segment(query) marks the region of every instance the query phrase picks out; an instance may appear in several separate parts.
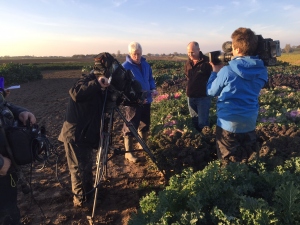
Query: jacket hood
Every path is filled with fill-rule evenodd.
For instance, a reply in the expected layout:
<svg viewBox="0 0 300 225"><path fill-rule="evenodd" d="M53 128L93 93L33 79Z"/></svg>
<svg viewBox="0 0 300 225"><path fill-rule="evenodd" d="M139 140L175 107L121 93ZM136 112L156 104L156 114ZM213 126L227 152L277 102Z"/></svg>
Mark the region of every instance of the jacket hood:
<svg viewBox="0 0 300 225"><path fill-rule="evenodd" d="M263 61L256 56L240 56L236 57L228 62L232 70L239 76L246 80L252 80L258 78L260 78L266 81L267 81L268 77L267 71L265 68Z"/></svg>

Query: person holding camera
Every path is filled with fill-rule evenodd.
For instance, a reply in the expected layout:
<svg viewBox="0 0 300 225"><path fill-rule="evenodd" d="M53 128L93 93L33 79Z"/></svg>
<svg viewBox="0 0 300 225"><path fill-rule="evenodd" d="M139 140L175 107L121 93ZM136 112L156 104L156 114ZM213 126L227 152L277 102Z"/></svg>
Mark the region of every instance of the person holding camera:
<svg viewBox="0 0 300 225"><path fill-rule="evenodd" d="M189 43L187 47L188 59L185 65L184 69L187 80L186 94L187 94L188 107L194 128L200 132L205 126L209 126L209 111L211 104L211 97L206 95L206 85L210 75L212 68L210 64L207 56L203 55L197 42L194 41Z"/></svg>
<svg viewBox="0 0 300 225"><path fill-rule="evenodd" d="M92 202L93 190L92 158L93 154L93 149L98 149L100 137L100 122L102 113L104 113L103 109L105 90L109 85L108 80L105 75L106 71L98 70L96 66L88 75L84 74L78 79L69 91L70 96L64 122L58 140L64 143L67 161L71 177L71 182L73 195L73 202L75 207L83 207L88 203ZM98 58L95 58L95 65L100 63Z"/></svg>
<svg viewBox="0 0 300 225"><path fill-rule="evenodd" d="M0 225L5 224L10 224L15 225L20 224L20 213L19 209L17 205L17 187L18 179L16 167L14 163L14 159L11 159L8 152L9 147L6 141L6 135L4 127L6 123L13 123L14 120L17 120L26 125L27 121L29 121L31 125L36 123L36 119L34 115L26 109L9 103L5 99L7 93L4 89L4 82L1 78L0 87L0 102L1 112L7 111L4 115L1 113L0 124L1 131L0 136Z"/></svg>
<svg viewBox="0 0 300 225"><path fill-rule="evenodd" d="M131 70L133 74L135 79L141 84L143 91L147 91L148 95L147 98L142 106L137 105L135 106L125 106L125 115L127 120L131 122L145 143L147 139L150 126L150 113L151 103L153 100L152 98L156 96L158 93L156 90L156 86L155 82L153 78L152 71L151 67L144 57L142 57L142 49L141 45L137 42L131 42L128 46L129 53L126 57L126 61L122 64L125 69ZM124 135L124 146L126 151L125 158L131 162L136 162L139 160L135 157L134 157L130 151L134 150L133 145L133 138L132 134L126 125L125 122L122 130Z"/></svg>
<svg viewBox="0 0 300 225"><path fill-rule="evenodd" d="M234 161L247 162L248 158L256 151L256 135L255 130L259 107L258 102L259 93L266 83L268 79L268 73L263 61L255 55L258 43L258 39L252 29L240 27L233 32L231 36L232 42L232 53L233 57L226 66L220 65L215 65L211 63L213 70L207 84L207 94L211 96L218 96L217 105L217 114L216 141L218 158L227 162Z"/></svg>

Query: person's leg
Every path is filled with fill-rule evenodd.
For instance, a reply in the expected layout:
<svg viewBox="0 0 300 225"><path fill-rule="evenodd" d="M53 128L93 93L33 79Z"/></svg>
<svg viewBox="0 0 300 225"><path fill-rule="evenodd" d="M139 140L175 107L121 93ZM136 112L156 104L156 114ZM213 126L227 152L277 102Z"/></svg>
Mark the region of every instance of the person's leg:
<svg viewBox="0 0 300 225"><path fill-rule="evenodd" d="M257 152L258 148L256 134L255 130L253 131L248 132L244 134L243 135L243 139L242 137L240 144L241 142L242 150L243 150L241 158L242 161L247 162L252 159L254 155L253 154Z"/></svg>
<svg viewBox="0 0 300 225"><path fill-rule="evenodd" d="M125 117L127 121L131 122L136 130L138 129L141 118L140 107L132 107L126 106L125 108L124 106L125 113ZM132 136L130 129L126 126L126 122L125 124L124 122L122 130L124 136Z"/></svg>
<svg viewBox="0 0 300 225"><path fill-rule="evenodd" d="M16 173L12 172L4 176L0 176L0 224L13 224L17 225L21 224L20 222L20 218L21 218L19 209L17 205L17 183L18 179Z"/></svg>
<svg viewBox="0 0 300 225"><path fill-rule="evenodd" d="M148 138L150 126L151 120L150 118L151 104L144 104L141 113L141 119L140 124L138 129L138 133L141 137L146 144ZM138 149L142 149L142 147L139 143L138 145Z"/></svg>
<svg viewBox="0 0 300 225"><path fill-rule="evenodd" d="M236 134L225 130L218 126L216 128L216 143L218 159L222 160L226 159L228 160L231 156L235 155L237 150L240 145L237 139L236 138Z"/></svg>
<svg viewBox="0 0 300 225"><path fill-rule="evenodd" d="M125 155L125 159L129 160L131 162L137 162L137 158L133 156L133 154L129 151L133 151L134 150L133 143L133 136L130 130L126 125L125 123L124 123L122 131L124 135L124 147L126 152ZM133 127L137 130L141 119L141 107L132 107L126 106L125 109L125 116L126 120L132 123Z"/></svg>
<svg viewBox="0 0 300 225"><path fill-rule="evenodd" d="M249 132L245 133L232 133L225 130L224 130L218 126L217 125L216 132L217 153L219 159L225 159L230 161L241 162L246 162L250 159L251 159L252 154L257 151L256 132L254 131Z"/></svg>
<svg viewBox="0 0 300 225"><path fill-rule="evenodd" d="M75 194L73 200L75 206L81 206L86 199L84 194L92 189L93 185L92 168L92 149L86 149L80 148L75 144L68 143L64 143L68 165L71 176L72 191Z"/></svg>
<svg viewBox="0 0 300 225"><path fill-rule="evenodd" d="M93 178L92 168L93 164L93 149L89 147L79 146L78 152L76 153L78 156L79 167L80 177L82 181L83 185L83 192L85 196L84 197L85 201L90 201L93 199L94 191L92 191L94 185Z"/></svg>
<svg viewBox="0 0 300 225"><path fill-rule="evenodd" d="M209 112L211 105L211 97L202 97L197 99L197 103L198 121L198 127L202 132L203 127L208 126L209 126Z"/></svg>
<svg viewBox="0 0 300 225"><path fill-rule="evenodd" d="M196 98L190 98L188 97L187 99L189 112L191 117L193 126L199 131L200 131L198 125L198 111L196 102Z"/></svg>

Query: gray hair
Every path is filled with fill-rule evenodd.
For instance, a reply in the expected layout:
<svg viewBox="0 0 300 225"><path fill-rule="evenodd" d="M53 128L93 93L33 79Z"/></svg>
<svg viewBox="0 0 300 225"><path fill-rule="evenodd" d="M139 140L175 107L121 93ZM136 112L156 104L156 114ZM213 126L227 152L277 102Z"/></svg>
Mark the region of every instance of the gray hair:
<svg viewBox="0 0 300 225"><path fill-rule="evenodd" d="M188 46L191 44L197 48L200 48L199 44L197 43L199 42L193 41L189 43Z"/></svg>
<svg viewBox="0 0 300 225"><path fill-rule="evenodd" d="M142 48L141 45L137 42L131 42L130 44L129 42L128 49L129 53L133 52L131 51L141 50L142 52Z"/></svg>

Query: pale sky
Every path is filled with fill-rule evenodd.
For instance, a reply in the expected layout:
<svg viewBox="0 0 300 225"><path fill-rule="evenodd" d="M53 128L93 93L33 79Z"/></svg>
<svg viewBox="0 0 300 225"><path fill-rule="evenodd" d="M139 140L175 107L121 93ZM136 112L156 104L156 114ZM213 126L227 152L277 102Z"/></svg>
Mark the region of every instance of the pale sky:
<svg viewBox="0 0 300 225"><path fill-rule="evenodd" d="M122 53L128 53L127 46L132 41L137 41L143 46L143 54L153 53L166 54L177 52L186 54L186 46L191 41L197 41L204 54L210 51L220 50L223 42L231 40L230 37L233 31L239 27L251 28L256 34L260 34L265 38L271 38L279 41L282 49L286 44L295 45L300 45L300 0L234 0L230 1L222 0L0 0L0 56L22 56L26 55L37 56L71 56L77 54L97 54L103 52L117 53L118 49Z"/></svg>

